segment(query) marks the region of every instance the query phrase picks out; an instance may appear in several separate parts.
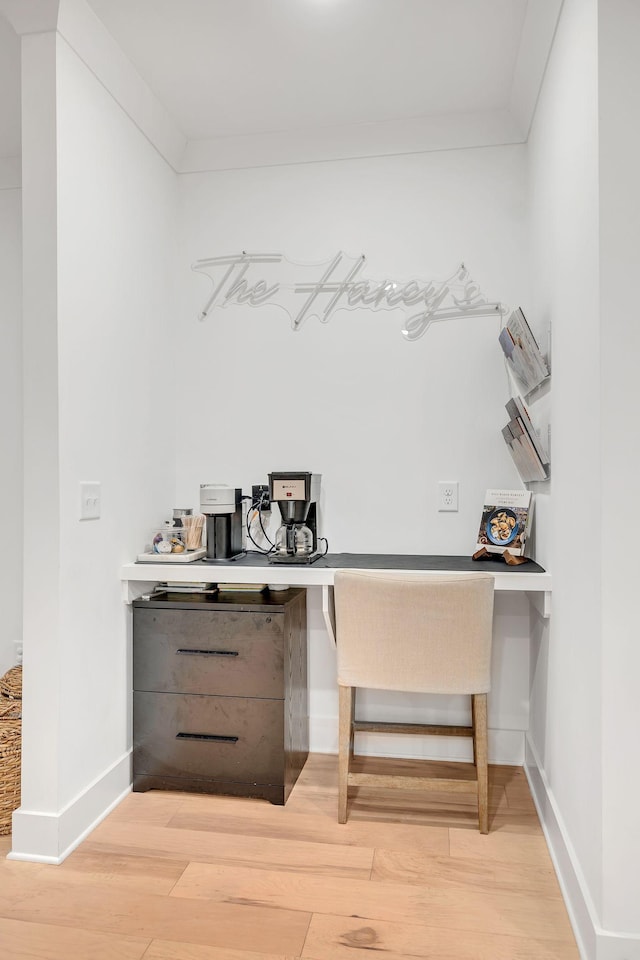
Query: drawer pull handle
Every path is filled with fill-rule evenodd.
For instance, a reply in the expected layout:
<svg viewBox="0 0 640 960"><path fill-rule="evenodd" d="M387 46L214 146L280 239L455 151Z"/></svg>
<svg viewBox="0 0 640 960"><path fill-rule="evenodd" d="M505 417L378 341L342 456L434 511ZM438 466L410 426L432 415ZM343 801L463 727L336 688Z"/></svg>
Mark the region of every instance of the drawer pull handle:
<svg viewBox="0 0 640 960"><path fill-rule="evenodd" d="M218 735L195 733L187 733L181 732L176 735L176 739L182 739L202 741L210 741L235 743L239 740L237 736Z"/></svg>
<svg viewBox="0 0 640 960"><path fill-rule="evenodd" d="M177 655L193 655L216 656L225 656L236 657L239 655L239 651L216 650L190 649L177 649Z"/></svg>

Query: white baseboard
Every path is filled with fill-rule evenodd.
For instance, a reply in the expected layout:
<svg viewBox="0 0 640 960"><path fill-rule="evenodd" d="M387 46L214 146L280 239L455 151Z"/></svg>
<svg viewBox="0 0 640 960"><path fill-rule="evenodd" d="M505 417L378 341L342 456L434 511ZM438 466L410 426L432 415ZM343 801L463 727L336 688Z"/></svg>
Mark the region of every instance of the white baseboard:
<svg viewBox="0 0 640 960"><path fill-rule="evenodd" d="M363 755L401 758L406 759L426 759L460 761L470 761L472 757L471 741L467 738L429 737L405 736L399 735L359 734L356 743L356 751ZM523 731L489 730L489 762L511 765L522 765L524 761L524 735ZM310 751L314 753L337 754L337 717L310 717Z"/></svg>
<svg viewBox="0 0 640 960"><path fill-rule="evenodd" d="M525 753L525 770L572 925L582 960L640 960L640 936L606 930L597 923L596 912L584 877L563 820L534 746L527 735Z"/></svg>
<svg viewBox="0 0 640 960"><path fill-rule="evenodd" d="M56 813L52 813L30 810L21 807L14 812L12 820L12 849L7 858L11 859L60 864L120 802L131 791L131 751L127 752L62 810Z"/></svg>

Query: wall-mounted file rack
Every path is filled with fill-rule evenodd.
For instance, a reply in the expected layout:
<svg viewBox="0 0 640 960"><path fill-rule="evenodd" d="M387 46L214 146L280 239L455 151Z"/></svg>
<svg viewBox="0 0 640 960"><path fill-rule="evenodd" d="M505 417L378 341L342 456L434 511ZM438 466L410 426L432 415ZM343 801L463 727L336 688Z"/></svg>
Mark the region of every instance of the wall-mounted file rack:
<svg viewBox="0 0 640 960"><path fill-rule="evenodd" d="M529 403L533 404L548 392L546 388L550 382L549 362L542 354L522 311L519 307L512 314L500 333L499 340L505 356L505 362L510 375L510 380ZM549 430L545 441L537 429L524 399L516 393L507 401L506 408L509 420L502 431L503 436L522 481L526 483L545 481L550 478Z"/></svg>

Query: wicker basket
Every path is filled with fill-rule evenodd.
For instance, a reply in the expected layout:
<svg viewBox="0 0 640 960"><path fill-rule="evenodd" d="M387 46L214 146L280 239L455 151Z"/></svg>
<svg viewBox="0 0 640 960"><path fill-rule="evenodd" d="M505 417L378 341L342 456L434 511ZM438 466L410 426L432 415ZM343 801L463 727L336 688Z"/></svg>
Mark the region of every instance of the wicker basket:
<svg viewBox="0 0 640 960"><path fill-rule="evenodd" d="M21 745L21 720L0 719L0 836L11 834L12 818L12 813L20 804Z"/></svg>
<svg viewBox="0 0 640 960"><path fill-rule="evenodd" d="M3 675L0 679L0 696L14 700L22 700L22 666L19 665L12 668Z"/></svg>
<svg viewBox="0 0 640 960"><path fill-rule="evenodd" d="M22 716L22 701L16 700L10 700L0 696L0 722L7 720L21 720Z"/></svg>

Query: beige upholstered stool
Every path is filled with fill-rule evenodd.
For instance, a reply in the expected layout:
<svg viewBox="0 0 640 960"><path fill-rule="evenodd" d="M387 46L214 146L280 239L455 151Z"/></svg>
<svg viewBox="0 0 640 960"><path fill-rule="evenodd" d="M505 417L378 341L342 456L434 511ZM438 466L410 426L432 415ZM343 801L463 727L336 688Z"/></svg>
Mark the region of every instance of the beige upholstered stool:
<svg viewBox="0 0 640 960"><path fill-rule="evenodd" d="M334 587L339 695L339 823L347 822L347 785L375 784L386 787L477 791L480 833L488 833L487 692L490 687L490 664L493 612L493 577L485 573L450 575L412 575L341 571L336 573ZM476 780L384 776L349 772L354 748L354 735L357 731L473 737ZM356 687L413 692L471 695L471 726L363 722L355 720L355 691Z"/></svg>

